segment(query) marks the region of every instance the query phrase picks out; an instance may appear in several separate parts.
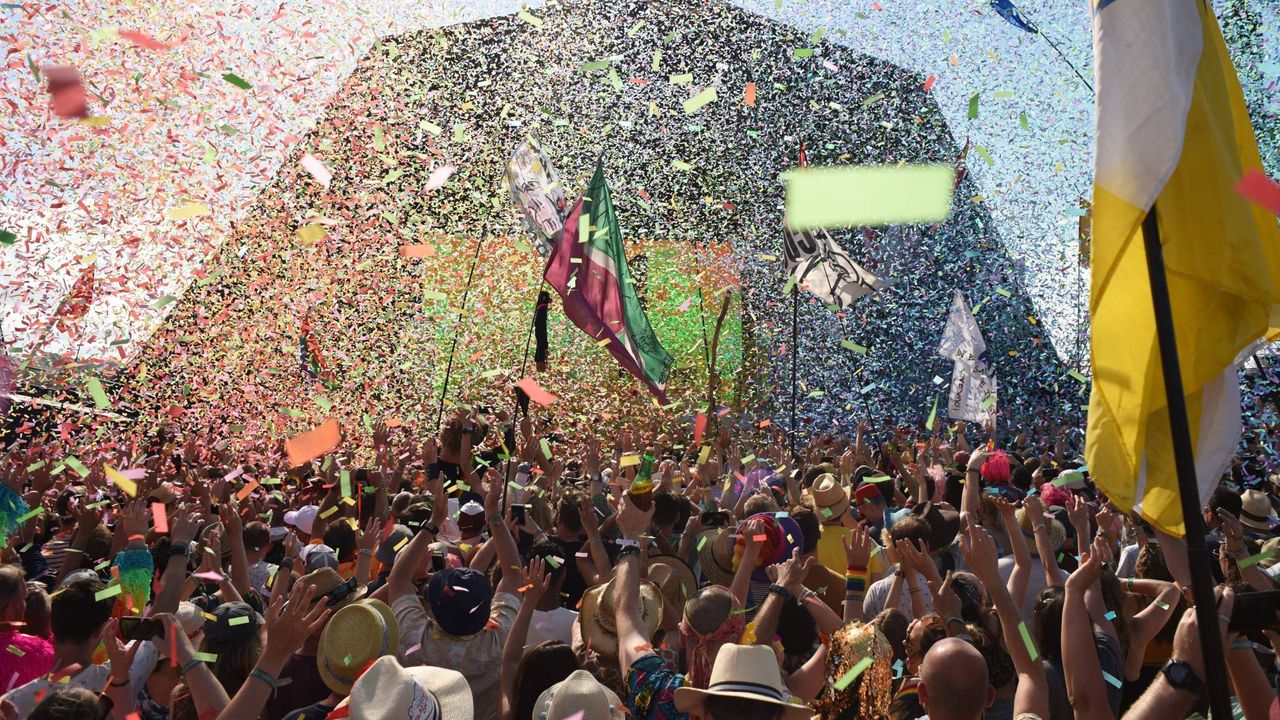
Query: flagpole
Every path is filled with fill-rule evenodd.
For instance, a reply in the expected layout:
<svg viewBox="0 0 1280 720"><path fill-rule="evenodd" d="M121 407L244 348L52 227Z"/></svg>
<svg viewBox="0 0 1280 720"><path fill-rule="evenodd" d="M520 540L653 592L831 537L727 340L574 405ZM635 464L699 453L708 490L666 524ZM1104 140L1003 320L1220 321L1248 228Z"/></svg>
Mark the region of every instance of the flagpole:
<svg viewBox="0 0 1280 720"><path fill-rule="evenodd" d="M791 350L792 358L790 427L790 449L793 460L796 456L796 438L798 433L797 420L798 334L799 282L792 286L792 336Z"/></svg>
<svg viewBox="0 0 1280 720"><path fill-rule="evenodd" d="M1171 306L1155 204L1141 223L1170 424L1171 434L1192 584L1192 590L1212 716L1216 718L1231 718L1229 694L1215 598L1213 593L1214 583L1210 570L1213 560L1205 543L1205 528L1201 510L1196 471Z"/></svg>
<svg viewBox="0 0 1280 720"><path fill-rule="evenodd" d="M526 339L526 344L519 374L520 378L523 379L526 368L536 320L538 300L546 283L544 266L544 277L535 296L534 311L530 321ZM517 447L507 448L507 458L503 473L505 482L503 492L502 507L507 507L507 490L513 478L510 473L511 465L511 460L515 455ZM520 414L519 389L517 388L513 393L515 399L512 418L513 437L518 438Z"/></svg>
<svg viewBox="0 0 1280 720"><path fill-rule="evenodd" d="M445 407L453 362L460 329L475 271L482 248L489 234L489 222L486 218L483 228L482 235L478 242L469 271L455 326L454 336L451 343L448 361L439 405L437 421L437 434L440 430Z"/></svg>

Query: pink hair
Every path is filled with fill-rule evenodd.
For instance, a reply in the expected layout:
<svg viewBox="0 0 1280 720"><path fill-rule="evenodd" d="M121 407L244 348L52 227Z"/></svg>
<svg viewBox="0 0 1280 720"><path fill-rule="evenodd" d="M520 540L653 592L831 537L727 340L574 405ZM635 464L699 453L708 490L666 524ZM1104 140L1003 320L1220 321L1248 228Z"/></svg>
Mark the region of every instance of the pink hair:
<svg viewBox="0 0 1280 720"><path fill-rule="evenodd" d="M981 475L984 480L994 483L1008 483L1010 480L1010 461L1003 451L997 449L993 454L988 457L981 467Z"/></svg>

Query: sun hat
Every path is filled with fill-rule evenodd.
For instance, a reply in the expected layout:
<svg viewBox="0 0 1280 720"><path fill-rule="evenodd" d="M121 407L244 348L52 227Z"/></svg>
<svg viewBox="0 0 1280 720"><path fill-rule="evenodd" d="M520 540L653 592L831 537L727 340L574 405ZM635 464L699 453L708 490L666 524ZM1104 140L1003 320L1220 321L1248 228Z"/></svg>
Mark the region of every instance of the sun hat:
<svg viewBox="0 0 1280 720"><path fill-rule="evenodd" d="M854 501L858 507L877 500L884 501L884 496L878 487L871 483L864 482L858 486L854 492Z"/></svg>
<svg viewBox="0 0 1280 720"><path fill-rule="evenodd" d="M479 633L489 621L493 593L485 574L470 568L448 568L433 575L426 589L426 597L434 618L442 631L454 637L463 638Z"/></svg>
<svg viewBox="0 0 1280 720"><path fill-rule="evenodd" d="M397 552L413 537L413 531L404 525L394 524L387 536L379 544L374 557L378 562L385 566L390 566L395 562Z"/></svg>
<svg viewBox="0 0 1280 720"><path fill-rule="evenodd" d="M321 634L316 658L318 671L326 686L337 695L350 695L352 686L367 667L381 656L396 652L399 636L398 625L391 609L382 601L375 599L363 599L340 609L331 616Z"/></svg>
<svg viewBox="0 0 1280 720"><path fill-rule="evenodd" d="M313 529L315 520L318 514L318 506L312 505L307 505L295 510L286 512L284 516L284 522L288 525L293 526L305 534L310 535Z"/></svg>
<svg viewBox="0 0 1280 720"><path fill-rule="evenodd" d="M1241 524L1255 530L1269 533L1274 525L1280 522L1271 504L1267 493L1257 490L1246 490L1241 494L1242 508L1239 519Z"/></svg>
<svg viewBox="0 0 1280 720"><path fill-rule="evenodd" d="M568 678L544 690L535 701L533 718L537 719L560 720L571 718L578 720L620 720L628 714L618 695L603 685L588 671L579 669L570 674Z"/></svg>
<svg viewBox="0 0 1280 720"><path fill-rule="evenodd" d="M675 690L674 699L677 710L687 713L702 708L707 698L712 696L738 698L778 706L788 720L808 720L813 712L808 708L786 702L776 654L770 647L761 645L740 645L728 643L720 647L712 669L708 687L704 690L691 687L681 687Z"/></svg>
<svg viewBox="0 0 1280 720"><path fill-rule="evenodd" d="M1050 547L1056 552L1060 549L1066 537L1066 531L1064 525L1047 512L1044 518L1046 526L1049 530ZM1015 518L1021 527L1024 534L1030 537L1034 537L1030 524L1030 520L1025 507L1015 509ZM1032 552L1035 552L1033 544Z"/></svg>
<svg viewBox="0 0 1280 720"><path fill-rule="evenodd" d="M466 678L458 671L432 666L402 667L393 654L377 659L355 682L348 697L338 707L346 708L349 720L474 720L474 709L472 693Z"/></svg>
<svg viewBox="0 0 1280 720"><path fill-rule="evenodd" d="M312 603L316 602L325 597L329 598L329 609L336 610L364 597L367 591L367 586L358 584L355 578L346 581L334 568L323 567L309 573L300 578L299 582L305 586L315 586L315 592L312 597Z"/></svg>
<svg viewBox="0 0 1280 720"><path fill-rule="evenodd" d="M237 640L246 638L256 634L259 628L264 622L263 616L245 602L237 601L218 605L210 612L214 619L208 620L203 627L206 637L218 640Z"/></svg>
<svg viewBox="0 0 1280 720"><path fill-rule="evenodd" d="M658 587L662 596L675 613L676 618L682 617L684 605L688 598L697 592L698 584L692 569L683 561L673 556L665 555L657 555L649 558L648 579Z"/></svg>
<svg viewBox="0 0 1280 720"><path fill-rule="evenodd" d="M728 587L732 584L734 573L734 559L735 541L733 528L724 527L706 531L699 540L697 548L699 562L703 576L712 583Z"/></svg>
<svg viewBox="0 0 1280 720"><path fill-rule="evenodd" d="M820 518L824 522L835 521L840 519L849 507L850 503L848 492L834 475L826 473L815 479L810 491Z"/></svg>
<svg viewBox="0 0 1280 720"><path fill-rule="evenodd" d="M618 643L615 608L613 596L614 582L612 578L608 583L591 587L583 594L579 616L581 634L589 648L606 657L618 657ZM641 619L645 626L645 636L650 639L661 625L663 600L658 587L651 581L641 579L639 587Z"/></svg>

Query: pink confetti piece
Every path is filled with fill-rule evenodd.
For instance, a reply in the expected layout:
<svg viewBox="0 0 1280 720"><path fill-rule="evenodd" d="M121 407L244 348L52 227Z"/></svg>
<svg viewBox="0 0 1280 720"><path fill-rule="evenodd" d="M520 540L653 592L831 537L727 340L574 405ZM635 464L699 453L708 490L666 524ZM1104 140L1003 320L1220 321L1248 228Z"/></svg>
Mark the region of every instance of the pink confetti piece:
<svg viewBox="0 0 1280 720"><path fill-rule="evenodd" d="M332 179L332 173L320 160L309 154L305 154L300 161L300 165L318 182L328 190Z"/></svg>
<svg viewBox="0 0 1280 720"><path fill-rule="evenodd" d="M156 51L164 51L169 49L173 46L162 42L151 36L141 32L121 30L117 34L122 38L141 48Z"/></svg>
<svg viewBox="0 0 1280 720"><path fill-rule="evenodd" d="M153 522L155 529L158 533L167 533L169 529L168 527L166 509L163 503L156 502L152 504Z"/></svg>
<svg viewBox="0 0 1280 720"><path fill-rule="evenodd" d="M419 650L421 647L421 643L418 643L407 649L404 653L405 656L408 656Z"/></svg>
<svg viewBox="0 0 1280 720"><path fill-rule="evenodd" d="M454 166L448 165L444 165L432 171L425 186L425 190L430 191L437 189L444 186L455 170Z"/></svg>
<svg viewBox="0 0 1280 720"><path fill-rule="evenodd" d="M220 583L226 579L226 576L222 573L211 571L205 571L207 572L193 573L190 577L211 582Z"/></svg>
<svg viewBox="0 0 1280 720"><path fill-rule="evenodd" d="M1236 192L1247 199L1275 213L1280 215L1280 185L1272 180L1259 170L1251 169L1245 173L1235 187Z"/></svg>

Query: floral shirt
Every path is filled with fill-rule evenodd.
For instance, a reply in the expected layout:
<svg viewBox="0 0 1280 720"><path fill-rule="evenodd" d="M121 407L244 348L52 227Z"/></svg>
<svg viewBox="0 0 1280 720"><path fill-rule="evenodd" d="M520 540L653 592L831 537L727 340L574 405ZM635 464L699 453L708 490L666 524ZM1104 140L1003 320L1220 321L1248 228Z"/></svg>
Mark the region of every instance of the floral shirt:
<svg viewBox="0 0 1280 720"><path fill-rule="evenodd" d="M626 706L631 712L633 720L688 720L689 715L676 709L674 698L676 689L685 686L685 676L673 671L671 666L656 654L648 654L633 663L627 676L626 689Z"/></svg>

